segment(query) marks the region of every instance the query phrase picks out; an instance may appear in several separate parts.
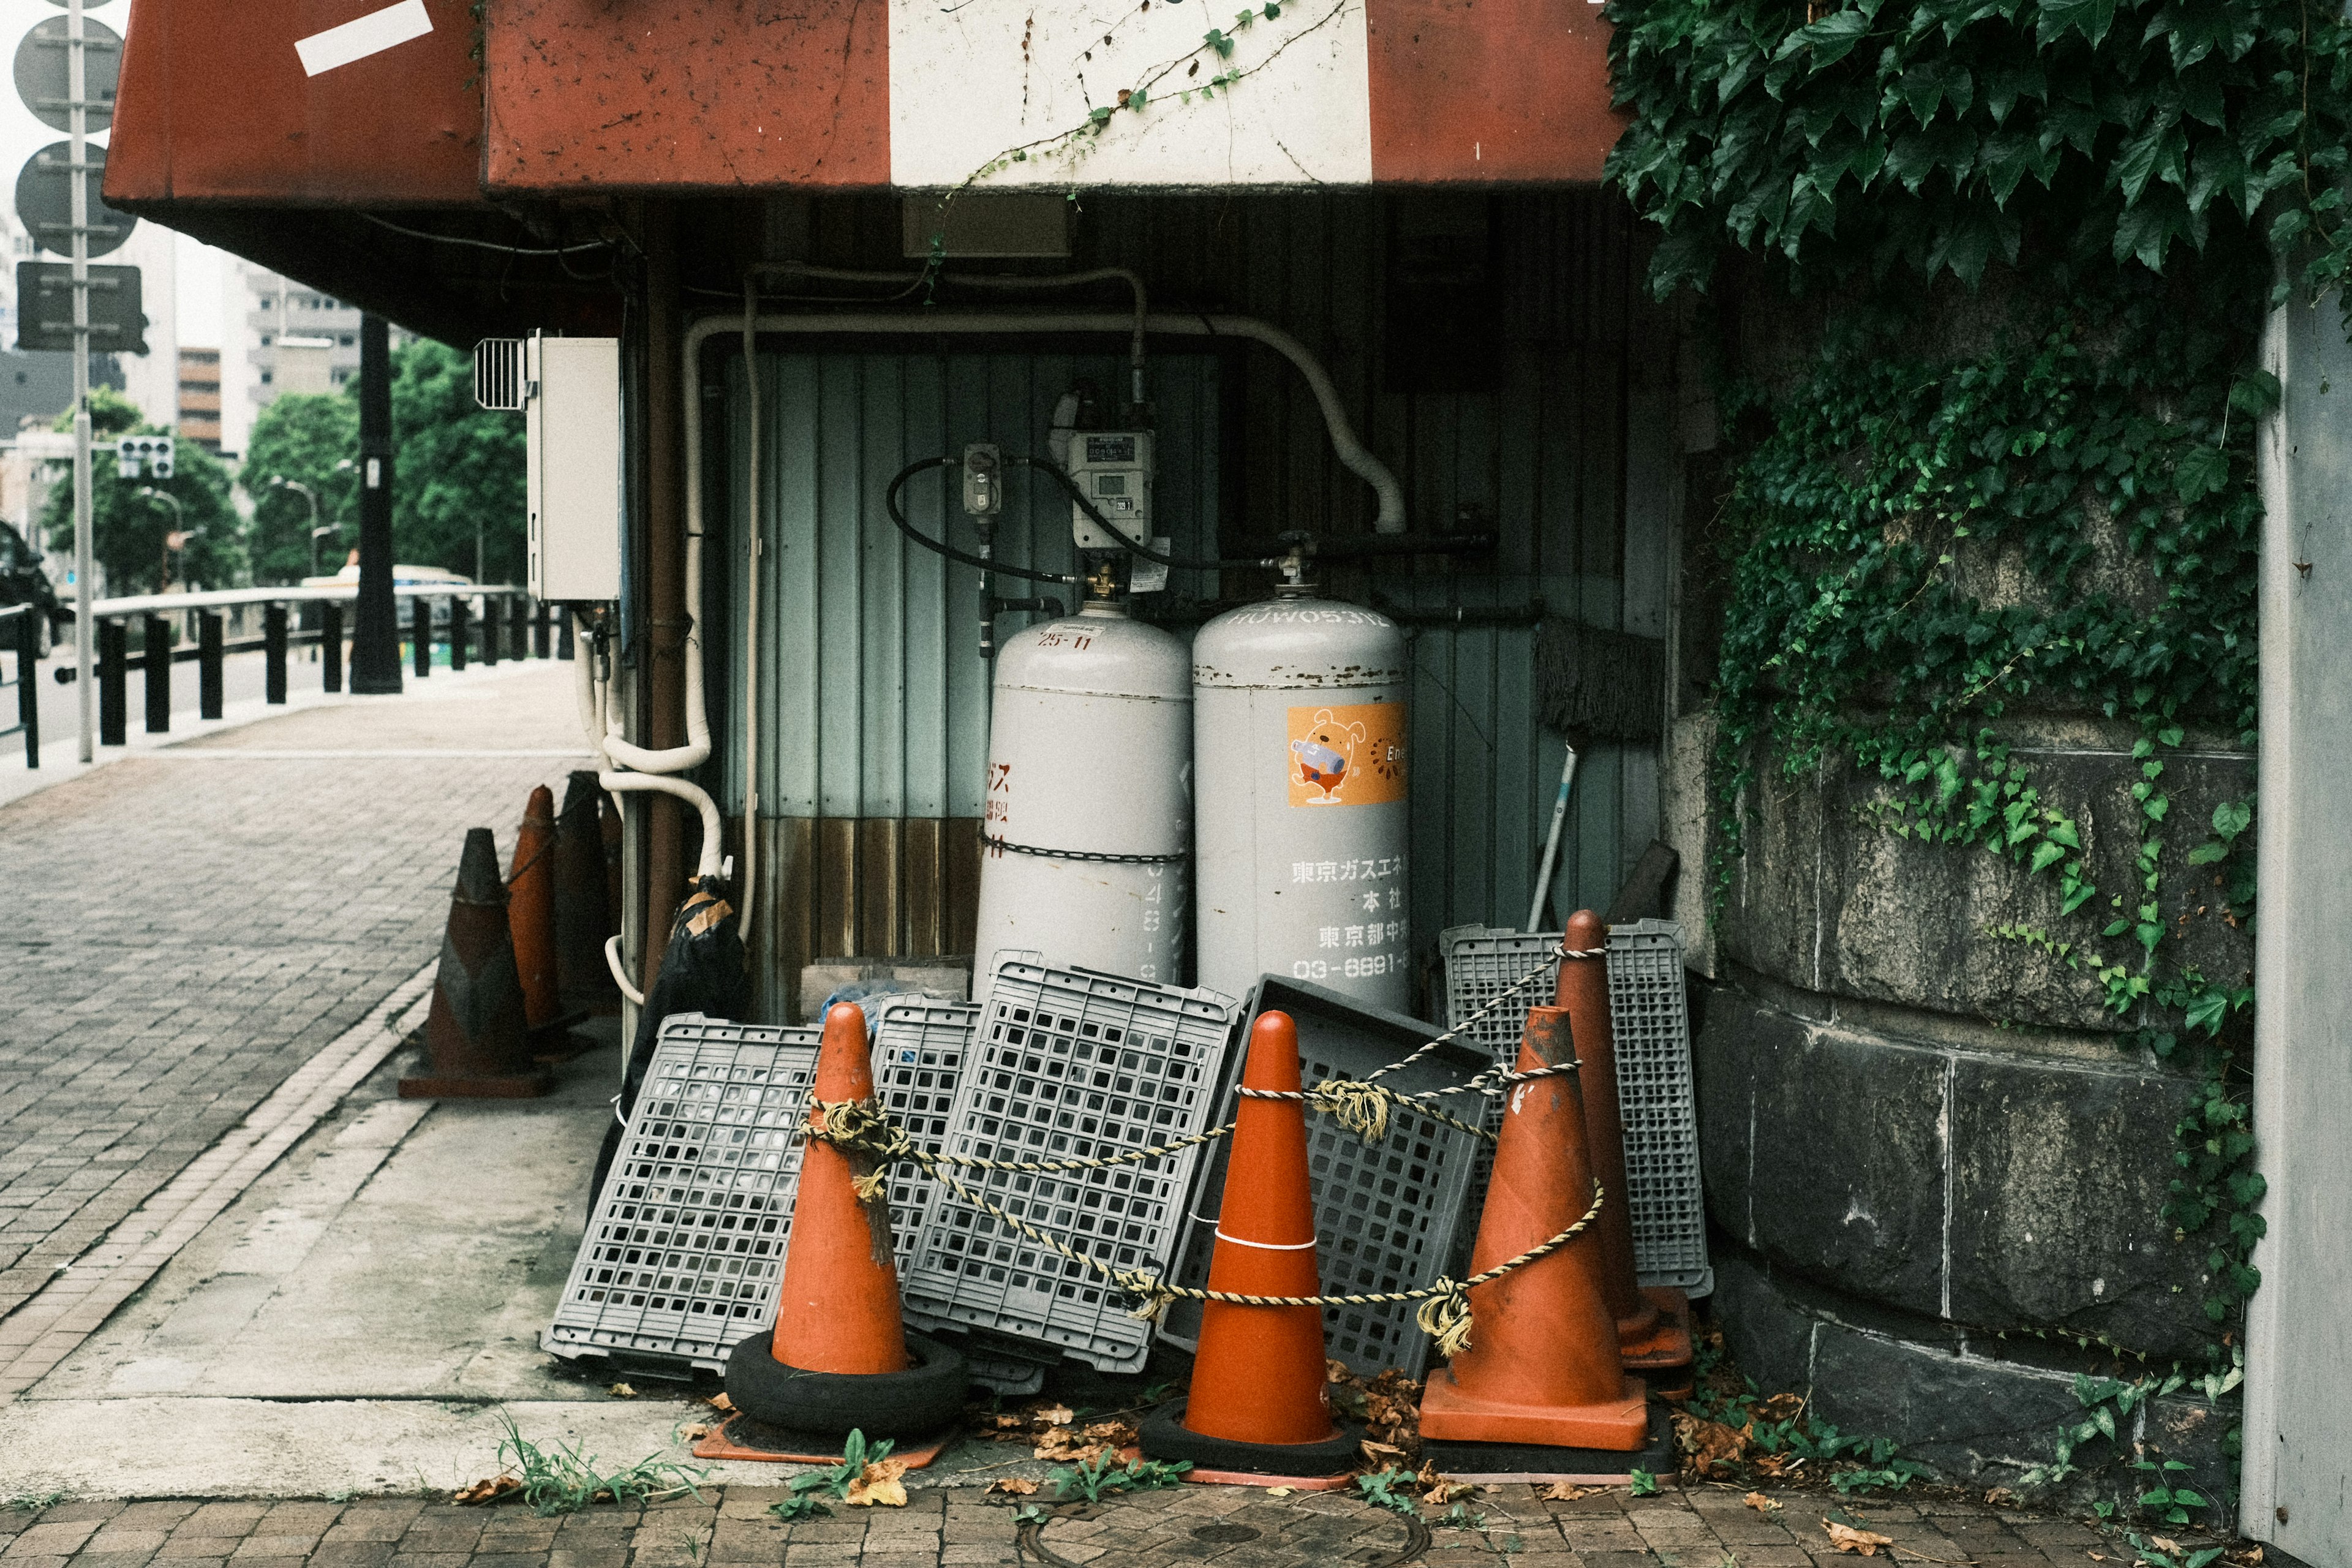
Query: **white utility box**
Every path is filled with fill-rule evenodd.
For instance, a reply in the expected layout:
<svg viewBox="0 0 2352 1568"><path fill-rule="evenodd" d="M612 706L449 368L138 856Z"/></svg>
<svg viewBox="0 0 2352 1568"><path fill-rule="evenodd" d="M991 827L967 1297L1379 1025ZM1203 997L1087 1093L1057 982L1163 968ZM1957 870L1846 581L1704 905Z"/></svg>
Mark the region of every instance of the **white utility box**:
<svg viewBox="0 0 2352 1568"><path fill-rule="evenodd" d="M539 600L556 603L616 601L621 595L622 466L623 439L619 339L533 335L523 343L523 405L527 419L529 592Z"/></svg>

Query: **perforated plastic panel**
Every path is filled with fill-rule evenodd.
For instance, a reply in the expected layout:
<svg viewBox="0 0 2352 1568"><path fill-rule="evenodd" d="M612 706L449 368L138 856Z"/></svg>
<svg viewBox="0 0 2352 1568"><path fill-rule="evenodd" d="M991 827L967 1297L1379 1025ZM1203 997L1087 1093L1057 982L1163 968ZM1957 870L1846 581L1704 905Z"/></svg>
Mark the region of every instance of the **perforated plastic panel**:
<svg viewBox="0 0 2352 1568"><path fill-rule="evenodd" d="M684 1014L666 1020L649 1071L541 1347L555 1355L615 1357L653 1368L719 1370L731 1345L773 1320L798 1159L796 1144L814 1065L818 1029L745 1026Z"/></svg>
<svg viewBox="0 0 2352 1568"><path fill-rule="evenodd" d="M1477 1219L1466 1200L1480 1140L1470 1132L1412 1111L1394 1109L1386 1138L1370 1146L1328 1117L1309 1114L1307 1124L1320 1294L1337 1295L1416 1289L1457 1268ZM1288 1012L1298 1027L1303 1082L1309 1087L1331 1078L1360 1079L1408 1055L1439 1031L1417 1020L1363 1006L1318 985L1270 977L1262 981L1250 1013L1251 1026L1265 1010ZM1326 1353L1368 1377L1392 1366L1418 1378L1427 1363L1431 1342L1414 1322L1418 1303L1325 1308ZM1194 1289L1206 1286L1213 1256L1215 1216L1224 1184L1229 1141L1216 1144L1175 1279ZM1407 1094L1459 1084L1488 1066L1485 1058L1467 1047L1447 1046L1380 1081ZM1201 1306L1181 1300L1171 1307L1163 1336L1191 1348L1197 1337ZM1439 1107L1465 1121L1476 1114L1478 1098L1456 1095L1439 1101ZM1221 1101L1221 1120L1232 1118L1238 1101L1229 1082Z"/></svg>
<svg viewBox="0 0 2352 1568"><path fill-rule="evenodd" d="M1234 1003L1213 992L1182 990L1038 964L1031 954L1001 957L973 1055L953 1105L948 1152L991 1160L1090 1157L1153 1145L1207 1126L1234 1020ZM1023 1237L998 1220L940 1190L934 1191L903 1291L910 1315L1053 1344L1103 1370L1138 1371L1148 1352L1151 1326L1096 1273ZM1200 1151L1191 1149L1153 1162L1059 1174L972 1171L965 1184L1028 1223L1117 1270L1165 1268L1174 1252Z"/></svg>
<svg viewBox="0 0 2352 1568"><path fill-rule="evenodd" d="M1680 926L1673 921L1650 920L1611 929L1607 961L1637 1273L1643 1284L1675 1286L1697 1296L1711 1292L1714 1279L1706 1251ZM1449 1023L1456 1026L1512 984L1541 965L1561 942L1561 932L1528 933L1463 926L1441 933L1446 960ZM1470 1028L1463 1037L1483 1046L1497 1060L1513 1059L1538 986Z"/></svg>
<svg viewBox="0 0 2352 1568"><path fill-rule="evenodd" d="M1702 1296L1712 1289L1700 1173L1681 928L1675 921L1647 920L1610 931L1608 967L1612 1022L1623 1121L1630 1212L1635 1237L1637 1272L1644 1283L1672 1285Z"/></svg>

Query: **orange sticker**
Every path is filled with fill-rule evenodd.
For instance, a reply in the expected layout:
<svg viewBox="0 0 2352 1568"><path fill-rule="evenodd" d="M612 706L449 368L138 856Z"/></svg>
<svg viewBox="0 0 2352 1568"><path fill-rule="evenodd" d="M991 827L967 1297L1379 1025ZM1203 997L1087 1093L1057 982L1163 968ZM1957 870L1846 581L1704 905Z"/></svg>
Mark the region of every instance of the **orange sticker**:
<svg viewBox="0 0 2352 1568"><path fill-rule="evenodd" d="M1339 706L1298 706L1288 709L1289 798L1292 806L1368 805L1402 800L1405 793L1404 744L1405 709L1402 703L1372 703Z"/></svg>

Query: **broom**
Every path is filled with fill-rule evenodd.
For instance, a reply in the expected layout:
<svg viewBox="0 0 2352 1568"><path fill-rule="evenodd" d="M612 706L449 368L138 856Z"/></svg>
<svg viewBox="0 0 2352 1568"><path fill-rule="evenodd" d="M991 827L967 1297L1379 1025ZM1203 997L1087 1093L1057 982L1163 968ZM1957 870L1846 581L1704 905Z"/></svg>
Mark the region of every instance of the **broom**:
<svg viewBox="0 0 2352 1568"><path fill-rule="evenodd" d="M1657 742L1663 731L1665 695L1665 649L1663 640L1548 616L1540 624L1535 648L1538 717L1567 739L1565 762L1525 930L1540 930L1578 763L1577 743L1607 741Z"/></svg>

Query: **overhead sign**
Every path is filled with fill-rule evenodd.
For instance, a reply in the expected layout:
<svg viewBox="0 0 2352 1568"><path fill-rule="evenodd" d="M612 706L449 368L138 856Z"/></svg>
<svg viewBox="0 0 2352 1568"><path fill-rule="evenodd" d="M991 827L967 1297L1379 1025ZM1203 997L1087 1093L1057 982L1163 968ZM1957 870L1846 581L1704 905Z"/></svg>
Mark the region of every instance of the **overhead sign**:
<svg viewBox="0 0 2352 1568"><path fill-rule="evenodd" d="M20 262L17 267L18 349L31 351L69 351L74 348L71 263ZM142 276L138 267L93 265L89 269L89 347L95 352L146 354Z"/></svg>
<svg viewBox="0 0 2352 1568"><path fill-rule="evenodd" d="M68 17L48 17L37 24L21 41L14 60L15 81L20 96L27 108L47 125L60 132L70 128ZM91 132L105 131L110 126L121 58L121 38L110 28L94 21L84 21L86 129Z"/></svg>
<svg viewBox="0 0 2352 1568"><path fill-rule="evenodd" d="M66 257L72 251L71 195L71 152L69 141L59 141L39 150L26 163L17 178L15 195L17 217L43 249ZM93 258L110 253L126 242L138 220L104 205L100 191L107 153L103 147L88 147L81 174L88 195L89 255Z"/></svg>

